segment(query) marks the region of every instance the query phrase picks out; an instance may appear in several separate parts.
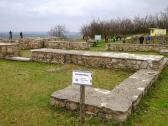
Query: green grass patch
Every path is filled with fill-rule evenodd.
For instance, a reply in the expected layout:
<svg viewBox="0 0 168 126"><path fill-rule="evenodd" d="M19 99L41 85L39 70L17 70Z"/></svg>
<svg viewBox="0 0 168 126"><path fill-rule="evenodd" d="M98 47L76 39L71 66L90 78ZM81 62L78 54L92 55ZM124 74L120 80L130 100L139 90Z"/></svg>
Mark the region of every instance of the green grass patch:
<svg viewBox="0 0 168 126"><path fill-rule="evenodd" d="M81 66L71 65L60 65L37 63L32 63L34 62L27 63L11 61L4 60L0 60L0 126L65 126L79 126L79 112L72 112L64 109L52 108L49 104L50 95L55 91L62 89L66 87L71 84L72 70L76 69L89 70L93 71L94 83L94 87L104 88L111 90L118 84L133 73L132 71L110 70L106 69L102 69L86 68ZM168 66L166 66L159 78L154 84L149 91L147 95L143 99L138 106L136 110L125 123L118 123L112 120L108 121L95 117L90 116L86 115L86 126L167 126L168 122Z"/></svg>
<svg viewBox="0 0 168 126"><path fill-rule="evenodd" d="M106 43L102 41L103 42L98 42L97 46L95 47L90 47L90 50L93 51L106 51Z"/></svg>
<svg viewBox="0 0 168 126"><path fill-rule="evenodd" d="M21 50L20 54L21 52L21 57L25 57L30 58L32 54L30 50Z"/></svg>
<svg viewBox="0 0 168 126"><path fill-rule="evenodd" d="M49 105L50 96L53 92L64 88L71 85L72 70L77 69L86 70L90 70L93 72L94 86L95 87L103 88L111 90L118 84L129 76L133 73L132 71L110 70L106 69L102 69L86 68L81 66L71 65L59 65L38 63L30 62L31 63L18 62L14 61L0 60L0 126L50 126L65 126L70 125L75 126L73 125L79 126L79 112L72 112L63 109L53 108ZM90 117L92 116L87 116L86 121L86 125L104 125L102 121L98 118Z"/></svg>
<svg viewBox="0 0 168 126"><path fill-rule="evenodd" d="M49 104L49 100L50 96L54 91L62 89L67 86L71 84L71 76L72 70L77 68L84 69L80 66L68 65L63 66L63 65L44 64L36 63L28 63L16 62L12 61L0 60L0 126L17 126L21 125L26 126L68 126L66 125L75 126L79 125L79 112L72 112L64 109L52 108ZM149 91L147 96L141 101L136 110L125 123L118 123L112 120L108 121L102 120L99 118L88 116L86 118L86 126L167 126L168 122L168 66L165 67L159 78L154 84ZM84 68L87 69L91 69L94 74L94 86L99 87L110 89L118 82L118 83L133 73L130 72L100 69L97 70L92 68ZM109 80L107 79L111 76L112 78ZM106 85L107 82L111 85Z"/></svg>

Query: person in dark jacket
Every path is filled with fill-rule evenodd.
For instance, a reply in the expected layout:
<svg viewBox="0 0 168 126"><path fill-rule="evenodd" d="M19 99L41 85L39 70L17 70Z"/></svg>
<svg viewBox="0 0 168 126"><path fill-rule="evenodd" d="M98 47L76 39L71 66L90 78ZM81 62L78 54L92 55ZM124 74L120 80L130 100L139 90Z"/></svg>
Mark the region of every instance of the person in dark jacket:
<svg viewBox="0 0 168 126"><path fill-rule="evenodd" d="M23 33L21 31L20 34L21 40L23 37Z"/></svg>
<svg viewBox="0 0 168 126"><path fill-rule="evenodd" d="M10 29L9 35L9 39L12 40L12 31Z"/></svg>
<svg viewBox="0 0 168 126"><path fill-rule="evenodd" d="M139 38L140 44L143 44L144 40L144 37L142 36Z"/></svg>

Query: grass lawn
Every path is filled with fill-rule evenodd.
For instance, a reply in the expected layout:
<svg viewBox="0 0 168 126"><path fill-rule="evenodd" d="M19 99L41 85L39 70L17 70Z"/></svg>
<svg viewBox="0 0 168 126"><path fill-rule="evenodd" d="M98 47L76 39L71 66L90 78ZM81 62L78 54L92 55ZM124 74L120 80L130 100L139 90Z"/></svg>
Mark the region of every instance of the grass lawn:
<svg viewBox="0 0 168 126"><path fill-rule="evenodd" d="M99 42L97 46L95 47L90 47L90 50L93 51L106 51L106 43L104 42Z"/></svg>
<svg viewBox="0 0 168 126"><path fill-rule="evenodd" d="M51 93L57 90L62 89L67 86L71 83L71 74L72 70L77 68L81 68L83 67L72 65L55 65L51 64L29 63L14 62L12 61L0 60L0 126L52 126L79 126L79 113L75 112L71 112L63 109L53 108L49 105L49 100ZM114 121L106 121L96 117L88 116L86 118L86 126L168 126L168 66L166 66L159 78L153 85L148 93L140 103L135 111L126 122L120 124ZM132 72L116 70L98 69L89 68L94 72L94 86L107 89L111 89L117 84L123 80L127 77L132 74ZM29 54L29 50L24 50L25 54ZM152 54L153 52L149 53L143 52L139 53L146 54ZM98 50L101 50L101 46L100 46Z"/></svg>
<svg viewBox="0 0 168 126"><path fill-rule="evenodd" d="M94 83L94 87L104 88L110 90L133 73L132 71L111 70L105 69L99 69L87 68L79 66L73 65L59 65L38 63L28 62L30 63L18 62L14 61L0 60L0 126L56 126L79 125L79 113L75 112L71 112L67 110L62 109L52 108L49 104L50 95L55 91L62 89L66 87L71 84L71 78L72 70L77 69L84 69L93 71ZM87 116L86 121L86 125L104 125L109 124L106 122L105 124L98 118Z"/></svg>

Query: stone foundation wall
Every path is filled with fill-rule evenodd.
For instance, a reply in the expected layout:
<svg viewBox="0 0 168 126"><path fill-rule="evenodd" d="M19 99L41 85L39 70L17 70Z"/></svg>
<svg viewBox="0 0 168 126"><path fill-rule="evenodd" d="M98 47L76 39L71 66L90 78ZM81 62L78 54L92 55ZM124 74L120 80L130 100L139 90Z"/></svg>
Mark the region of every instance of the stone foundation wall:
<svg viewBox="0 0 168 126"><path fill-rule="evenodd" d="M163 43L168 44L168 36L151 36L151 40L150 43L153 44L158 44ZM139 40L140 35L139 37L136 36L129 39L125 39L125 41L124 39L125 43L129 43L133 44L133 43L137 44L140 43ZM144 43L147 43L147 36L144 36L145 40L144 38Z"/></svg>
<svg viewBox="0 0 168 126"><path fill-rule="evenodd" d="M116 44L108 43L107 46L107 50L112 51L127 51L125 52L130 51L145 51L154 52L152 51L156 52L160 52L161 49L168 49L168 45L153 44L128 44L124 43L126 44L120 43Z"/></svg>
<svg viewBox="0 0 168 126"><path fill-rule="evenodd" d="M120 53L122 54L116 53L97 52L87 51L74 51L70 50L68 51L64 50L50 49L38 49L32 51L32 60L40 62L52 63L63 64L71 64L69 63L75 64L92 67L110 68L129 69L133 70L144 69L159 69L159 67L163 60L164 59L163 56L150 56L140 55L128 54Z"/></svg>
<svg viewBox="0 0 168 126"><path fill-rule="evenodd" d="M30 38L16 39L11 40L7 39L0 39L0 42L3 43L18 43L21 50L22 49L32 49L45 48L45 43L47 43L49 41L54 41L63 40L62 38L58 37L47 37L43 38L37 37L39 38L32 38L34 37Z"/></svg>
<svg viewBox="0 0 168 126"><path fill-rule="evenodd" d="M21 49L30 49L47 48L60 49L64 49L81 50L85 50L89 49L90 46L89 45L87 42L74 42L64 41L64 39L56 37L52 37L50 38L27 38L12 40L13 41L7 40L0 40L0 42L7 43L19 43L20 50Z"/></svg>
<svg viewBox="0 0 168 126"><path fill-rule="evenodd" d="M0 58L3 58L9 56L7 57L14 56L19 56L20 54L20 52L19 45L15 43L0 43Z"/></svg>
<svg viewBox="0 0 168 126"><path fill-rule="evenodd" d="M94 116L98 116L100 118L110 120L110 119L114 119L118 121L122 121L121 122L126 120L131 113L132 107L131 109L131 105L128 111L124 112L115 112L112 110L108 108L103 107L99 107L91 105L86 104L85 106L85 110L86 114L88 114ZM70 101L66 99L59 99L52 97L50 101L51 105L58 108L65 108L72 111L80 111L80 106L79 102ZM113 101L111 102L116 102L114 101Z"/></svg>
<svg viewBox="0 0 168 126"><path fill-rule="evenodd" d="M158 77L160 72L159 71L147 70L143 69L138 71L122 82L112 90L111 91L103 89L101 89L90 87L86 87L85 108L86 113L91 115L100 117L101 118L110 119L114 119L118 121L125 121L129 116L132 112L132 111L136 109L137 106L143 97L145 96L152 85ZM63 107L72 111L79 111L80 91L80 90L79 86L70 86L66 88L55 92L51 95L51 99L50 102L52 106L59 107Z"/></svg>
<svg viewBox="0 0 168 126"><path fill-rule="evenodd" d="M86 42L75 42L61 41L49 41L45 43L45 47L47 48L60 49L71 49L74 50L72 49L77 50L85 50L89 49L89 44Z"/></svg>
<svg viewBox="0 0 168 126"><path fill-rule="evenodd" d="M27 38L23 39L16 40L17 44L18 42L19 44L20 49L33 49L44 48L44 40L42 39L25 39Z"/></svg>

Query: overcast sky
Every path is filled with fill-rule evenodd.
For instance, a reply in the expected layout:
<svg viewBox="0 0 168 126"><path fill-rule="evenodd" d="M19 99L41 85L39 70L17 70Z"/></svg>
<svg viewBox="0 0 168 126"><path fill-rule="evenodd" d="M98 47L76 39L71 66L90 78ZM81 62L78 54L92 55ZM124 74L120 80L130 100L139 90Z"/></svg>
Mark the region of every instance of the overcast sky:
<svg viewBox="0 0 168 126"><path fill-rule="evenodd" d="M108 19L120 17L120 18L127 17L131 18L135 16L143 16L147 14L153 14L165 9L168 5L168 0L0 0L0 31L9 31L10 29L13 31L49 31L50 28L57 24L62 24L66 26L68 31L80 31L81 26L88 23L90 21L95 18Z"/></svg>

